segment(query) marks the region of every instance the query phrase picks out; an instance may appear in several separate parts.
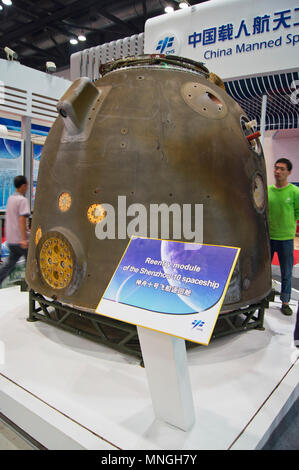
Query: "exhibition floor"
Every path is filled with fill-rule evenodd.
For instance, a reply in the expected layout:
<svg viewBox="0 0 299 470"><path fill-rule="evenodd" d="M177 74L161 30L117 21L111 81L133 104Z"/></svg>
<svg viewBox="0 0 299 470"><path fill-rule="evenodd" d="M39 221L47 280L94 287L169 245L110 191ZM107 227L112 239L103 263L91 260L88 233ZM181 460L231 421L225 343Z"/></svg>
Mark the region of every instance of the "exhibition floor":
<svg viewBox="0 0 299 470"><path fill-rule="evenodd" d="M145 373L138 360L41 322L28 323L28 293L19 291L19 286L0 290L0 326L2 346L2 360L0 366L0 395L1 413L48 449L95 449L99 450L176 449L253 449L262 447L278 422L293 404L298 396L299 362L293 363L291 357L295 350L291 343L296 316L286 317L279 312L279 304L271 303L265 314L265 331L253 330L213 340L208 347L200 346L188 351L188 364L197 421L191 431L185 432L155 419ZM295 313L297 302L292 305Z"/></svg>

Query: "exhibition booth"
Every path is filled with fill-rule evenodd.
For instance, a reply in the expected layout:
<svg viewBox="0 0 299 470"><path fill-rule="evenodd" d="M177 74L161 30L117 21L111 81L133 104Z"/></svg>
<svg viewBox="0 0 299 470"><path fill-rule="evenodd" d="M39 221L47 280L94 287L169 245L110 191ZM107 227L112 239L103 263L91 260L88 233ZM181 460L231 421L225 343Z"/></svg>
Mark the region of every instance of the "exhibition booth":
<svg viewBox="0 0 299 470"><path fill-rule="evenodd" d="M105 450L247 450L271 448L276 430L298 403L298 360L293 342L299 290L292 289L292 317L281 316L279 299L270 289L279 290L279 282L272 284L266 232L266 184L273 183L273 163L281 155L293 161L292 183L299 184L298 141L298 99L299 73L295 58L299 42L299 7L291 0L282 8L279 1L214 0L147 20L144 33L74 53L70 59L70 80L33 70L13 61L0 60L0 209L3 222L7 200L13 189L13 177L24 172L30 182L28 198L34 215L26 275L28 286L20 279L24 276L24 262L0 290L0 412L31 439L38 448ZM195 207L195 226L200 217L205 231L202 239L189 240L185 223L183 243L154 230L147 232L147 210L162 201L175 206L173 201ZM109 211L114 203L132 217L139 210L134 227L118 215L116 224ZM199 142L204 142L205 151L192 158ZM4 237L1 257L5 259L6 250ZM231 98L240 105L244 113L240 119L240 111ZM112 225L100 225L106 216ZM60 269L51 269L59 257ZM278 267L272 266L272 274L278 274Z"/></svg>

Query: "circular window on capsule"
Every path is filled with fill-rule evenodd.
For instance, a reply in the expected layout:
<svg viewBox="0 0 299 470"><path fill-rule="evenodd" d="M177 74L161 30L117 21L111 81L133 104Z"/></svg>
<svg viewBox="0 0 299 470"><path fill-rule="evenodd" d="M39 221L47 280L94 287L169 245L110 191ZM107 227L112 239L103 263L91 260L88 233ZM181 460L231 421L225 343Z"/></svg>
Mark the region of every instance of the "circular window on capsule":
<svg viewBox="0 0 299 470"><path fill-rule="evenodd" d="M71 205L72 201L71 195L67 192L62 192L64 193L61 193L58 199L58 205L61 212L65 212L68 211Z"/></svg>
<svg viewBox="0 0 299 470"><path fill-rule="evenodd" d="M42 231L40 227L38 227L37 231L36 229L35 238L35 244L37 245L42 236Z"/></svg>
<svg viewBox="0 0 299 470"><path fill-rule="evenodd" d="M41 274L45 282L51 287L58 290L66 288L70 283L72 279L74 271L74 264L75 264L73 251L68 241L60 234L53 234L47 238L41 243L39 257L39 266Z"/></svg>
<svg viewBox="0 0 299 470"><path fill-rule="evenodd" d="M254 176L252 186L252 190L254 205L258 212L262 212L264 210L265 204L265 187L263 178L261 174L257 173Z"/></svg>
<svg viewBox="0 0 299 470"><path fill-rule="evenodd" d="M101 204L93 204L88 208L87 213L87 215L88 219L91 223L96 224L103 220L107 213L106 211Z"/></svg>

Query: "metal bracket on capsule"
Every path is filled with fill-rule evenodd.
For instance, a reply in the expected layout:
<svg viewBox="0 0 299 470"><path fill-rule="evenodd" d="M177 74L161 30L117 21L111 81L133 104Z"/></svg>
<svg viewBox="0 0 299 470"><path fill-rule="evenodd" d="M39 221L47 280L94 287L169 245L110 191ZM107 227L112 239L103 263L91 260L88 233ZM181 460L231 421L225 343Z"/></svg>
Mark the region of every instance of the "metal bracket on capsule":
<svg viewBox="0 0 299 470"><path fill-rule="evenodd" d="M252 140L256 139L261 136L261 134L258 130L257 132L255 132L251 134L246 136L246 137L248 141L252 141Z"/></svg>
<svg viewBox="0 0 299 470"><path fill-rule="evenodd" d="M246 138L251 147L251 149L255 151L258 155L260 155L262 151L261 149L261 145L259 139L259 138L261 135L262 134L258 131L257 131L245 136L247 137Z"/></svg>
<svg viewBox="0 0 299 470"><path fill-rule="evenodd" d="M95 118L105 97L112 87L103 87L99 90L88 77L81 77L74 82L60 100L57 105L57 109L63 121L64 125L61 141L62 143L71 142L79 142L86 141L88 138L92 129Z"/></svg>

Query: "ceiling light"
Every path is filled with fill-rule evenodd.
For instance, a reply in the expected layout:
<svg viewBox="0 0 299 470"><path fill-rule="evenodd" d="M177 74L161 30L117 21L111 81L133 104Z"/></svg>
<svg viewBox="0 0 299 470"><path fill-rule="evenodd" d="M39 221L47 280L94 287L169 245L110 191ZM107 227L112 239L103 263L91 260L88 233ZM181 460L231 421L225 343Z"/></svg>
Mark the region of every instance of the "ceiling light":
<svg viewBox="0 0 299 470"><path fill-rule="evenodd" d="M78 40L75 38L71 38L70 41L71 44L74 45L78 44Z"/></svg>
<svg viewBox="0 0 299 470"><path fill-rule="evenodd" d="M1 4L0 7L0 11L4 9L3 8Z"/></svg>
<svg viewBox="0 0 299 470"><path fill-rule="evenodd" d="M191 5L186 1L180 1L179 6L179 8L183 9L186 8L187 8Z"/></svg>
<svg viewBox="0 0 299 470"><path fill-rule="evenodd" d="M2 3L8 6L12 5L12 1L10 0L2 0Z"/></svg>
<svg viewBox="0 0 299 470"><path fill-rule="evenodd" d="M86 36L82 34L81 33L78 37L78 40L81 41L86 41Z"/></svg>
<svg viewBox="0 0 299 470"><path fill-rule="evenodd" d="M171 13L174 12L174 8L171 6L167 5L164 10L166 14L167 13Z"/></svg>

